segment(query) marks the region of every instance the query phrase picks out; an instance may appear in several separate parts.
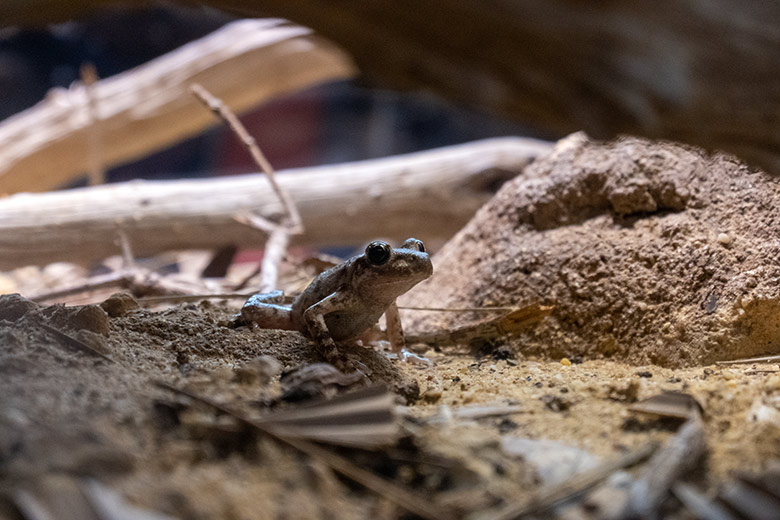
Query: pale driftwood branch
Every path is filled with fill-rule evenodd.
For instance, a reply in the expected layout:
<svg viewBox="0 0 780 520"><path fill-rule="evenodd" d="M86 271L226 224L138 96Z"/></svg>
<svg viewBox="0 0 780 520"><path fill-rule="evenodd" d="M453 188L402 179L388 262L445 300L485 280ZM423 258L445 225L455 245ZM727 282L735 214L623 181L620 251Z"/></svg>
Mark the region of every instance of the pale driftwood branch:
<svg viewBox="0 0 780 520"><path fill-rule="evenodd" d="M328 81L352 76L355 70L348 58L334 47L313 35L308 29L277 20L245 20L233 23L211 34L137 68L97 82L88 89L81 83L68 90L56 89L37 105L0 123L0 194L52 189L86 173L90 167L90 141L93 126L99 124L102 166L108 167L132 160L196 134L214 123L213 119L187 91L193 82L202 84L239 113L277 96Z"/></svg>
<svg viewBox="0 0 780 520"><path fill-rule="evenodd" d="M263 174L205 180L134 182L39 194L18 194L0 200L0 269L60 261L89 261L119 253L115 241L118 226L128 235L137 256L155 254L165 250L215 248L232 243L242 247L263 245L267 234L236 221L234 215L254 211L272 219L282 213L282 207ZM423 240L447 238L457 231L505 180L519 174L528 163L551 148L549 143L518 138L500 138L377 160L280 172L279 183L288 191L300 211L306 234L293 238L293 243L344 245L363 242L378 236L396 240L415 235Z"/></svg>

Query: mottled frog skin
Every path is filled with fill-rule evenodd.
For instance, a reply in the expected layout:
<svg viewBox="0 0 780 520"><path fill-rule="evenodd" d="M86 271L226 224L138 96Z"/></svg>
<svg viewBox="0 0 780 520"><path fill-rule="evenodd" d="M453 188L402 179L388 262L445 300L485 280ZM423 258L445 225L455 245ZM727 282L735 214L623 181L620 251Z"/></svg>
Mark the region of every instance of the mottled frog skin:
<svg viewBox="0 0 780 520"><path fill-rule="evenodd" d="M342 370L355 368L339 349L337 343L357 338L376 324L382 314L386 314L387 331L393 352L400 353L405 345L402 329L395 300L421 281L431 276L433 270L431 260L420 240L409 238L398 248L393 248L385 242L377 241L370 243L363 254L354 257L320 274L293 302L291 307L278 304L283 298L281 291L255 295L248 299L241 311L242 319L263 328L296 330L313 339L324 358Z"/></svg>

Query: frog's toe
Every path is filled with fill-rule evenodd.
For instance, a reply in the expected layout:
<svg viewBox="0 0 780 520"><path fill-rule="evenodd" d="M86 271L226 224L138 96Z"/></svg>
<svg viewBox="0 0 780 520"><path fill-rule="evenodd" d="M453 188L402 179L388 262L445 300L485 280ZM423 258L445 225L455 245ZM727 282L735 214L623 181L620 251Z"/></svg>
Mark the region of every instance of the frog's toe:
<svg viewBox="0 0 780 520"><path fill-rule="evenodd" d="M398 359L404 362L411 363L429 368L433 367L435 366L434 362L427 358L414 353L406 349L402 349L398 354Z"/></svg>

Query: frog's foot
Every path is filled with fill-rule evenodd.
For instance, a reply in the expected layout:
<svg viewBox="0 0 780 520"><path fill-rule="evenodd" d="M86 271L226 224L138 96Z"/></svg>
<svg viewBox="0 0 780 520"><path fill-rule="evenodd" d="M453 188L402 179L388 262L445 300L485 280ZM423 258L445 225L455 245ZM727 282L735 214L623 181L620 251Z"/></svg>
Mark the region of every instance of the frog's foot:
<svg viewBox="0 0 780 520"><path fill-rule="evenodd" d="M333 339L328 336L319 339L316 343L317 349L324 359L329 363L345 374L350 374L356 372L362 374L366 379L373 373L365 364L358 360L352 359L345 353L343 349L338 346Z"/></svg>
<svg viewBox="0 0 780 520"><path fill-rule="evenodd" d="M397 357L400 361L414 364L428 368L435 366L434 362L427 358L414 353L404 348L398 352L389 354L389 357Z"/></svg>

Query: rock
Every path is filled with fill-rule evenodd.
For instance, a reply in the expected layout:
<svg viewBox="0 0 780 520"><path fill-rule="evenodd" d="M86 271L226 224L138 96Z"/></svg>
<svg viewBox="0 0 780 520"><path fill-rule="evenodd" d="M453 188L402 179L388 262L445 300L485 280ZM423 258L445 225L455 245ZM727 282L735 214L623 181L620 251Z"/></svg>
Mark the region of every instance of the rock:
<svg viewBox="0 0 780 520"><path fill-rule="evenodd" d="M119 317L125 315L130 311L140 308L139 304L133 296L133 295L127 292L119 292L113 294L99 305L110 317Z"/></svg>
<svg viewBox="0 0 780 520"><path fill-rule="evenodd" d="M70 326L79 331L84 330L108 337L110 331L107 314L99 305L85 305L74 312L69 322Z"/></svg>
<svg viewBox="0 0 780 520"><path fill-rule="evenodd" d="M275 376L281 371L282 367L281 363L274 357L268 355L264 355L251 360L241 367L235 368L235 377L239 382L250 383L255 383L261 386L267 385L271 380Z"/></svg>
<svg viewBox="0 0 780 520"><path fill-rule="evenodd" d="M14 322L21 317L38 307L36 303L16 293L14 294L10 294L0 295L0 320Z"/></svg>
<svg viewBox="0 0 780 520"><path fill-rule="evenodd" d="M520 176L505 184L492 200L482 207L471 221L434 256L434 275L404 296L399 303L435 307L544 304L556 307L536 329L511 340L510 345L525 355L557 359L581 356L587 359L610 357L640 364L680 366L780 352L780 240L776 239L780 216L780 184L768 174L750 168L734 158L671 143L629 138L611 142L595 142L580 133L560 141L549 155L534 162ZM419 313L404 320L408 331L463 325L464 315Z"/></svg>

